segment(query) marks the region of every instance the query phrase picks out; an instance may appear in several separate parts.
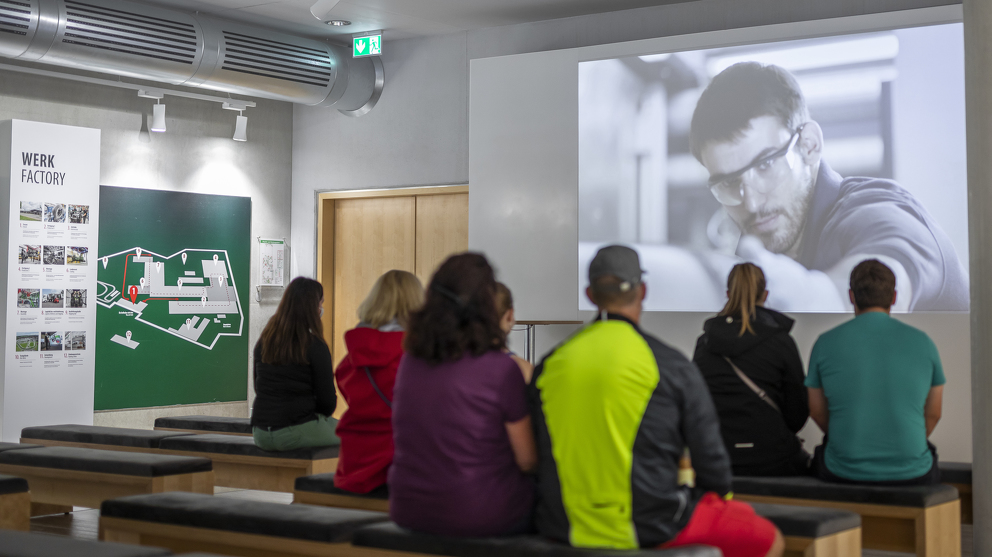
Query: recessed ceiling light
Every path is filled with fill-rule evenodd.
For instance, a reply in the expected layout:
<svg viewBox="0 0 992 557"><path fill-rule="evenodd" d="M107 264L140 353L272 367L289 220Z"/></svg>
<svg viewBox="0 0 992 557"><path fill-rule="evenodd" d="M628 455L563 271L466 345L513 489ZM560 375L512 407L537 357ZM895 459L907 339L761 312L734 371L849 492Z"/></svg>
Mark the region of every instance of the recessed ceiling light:
<svg viewBox="0 0 992 557"><path fill-rule="evenodd" d="M326 22L326 24L332 26L336 27L347 26L351 25L351 21L343 20L331 20Z"/></svg>

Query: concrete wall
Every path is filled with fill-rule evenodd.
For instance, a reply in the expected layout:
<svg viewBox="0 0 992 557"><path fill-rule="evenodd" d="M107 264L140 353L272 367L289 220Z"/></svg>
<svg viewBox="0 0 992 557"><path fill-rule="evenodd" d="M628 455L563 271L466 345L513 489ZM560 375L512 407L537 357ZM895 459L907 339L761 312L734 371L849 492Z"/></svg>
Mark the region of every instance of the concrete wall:
<svg viewBox="0 0 992 557"><path fill-rule="evenodd" d="M252 197L252 236L290 237L290 206L292 134L292 106L286 103L258 100L258 107L245 112L249 119L249 142L233 142L235 113L221 109L219 104L166 96L168 133L152 133L150 143L140 143L138 136L143 112L150 114L153 101L138 98L134 91L9 72L0 72L0 120L22 119L102 129L101 185L245 196ZM96 424L132 427L151 427L154 416L197 413L248 417L248 401L229 403L102 412L95 417ZM257 243L253 241L251 273L249 340L251 347L276 305L271 294L259 304L253 298L257 281Z"/></svg>
<svg viewBox="0 0 992 557"><path fill-rule="evenodd" d="M771 24L815 20L962 3L956 0L727 0L706 0L487 29L428 38L385 43L383 61L387 84L377 107L363 118L350 118L331 110L295 105L294 126L291 272L295 275L315 276L315 192L321 191L464 183L468 182L468 99L469 61L474 59Z"/></svg>

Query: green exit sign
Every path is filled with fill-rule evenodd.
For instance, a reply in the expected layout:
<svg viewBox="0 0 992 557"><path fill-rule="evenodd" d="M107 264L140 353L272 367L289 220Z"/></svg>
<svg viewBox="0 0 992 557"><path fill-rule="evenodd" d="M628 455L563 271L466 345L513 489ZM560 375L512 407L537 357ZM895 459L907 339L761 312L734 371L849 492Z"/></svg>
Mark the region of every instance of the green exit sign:
<svg viewBox="0 0 992 557"><path fill-rule="evenodd" d="M382 54L381 41L381 35L368 35L370 36L356 37L353 38L353 57L378 56Z"/></svg>

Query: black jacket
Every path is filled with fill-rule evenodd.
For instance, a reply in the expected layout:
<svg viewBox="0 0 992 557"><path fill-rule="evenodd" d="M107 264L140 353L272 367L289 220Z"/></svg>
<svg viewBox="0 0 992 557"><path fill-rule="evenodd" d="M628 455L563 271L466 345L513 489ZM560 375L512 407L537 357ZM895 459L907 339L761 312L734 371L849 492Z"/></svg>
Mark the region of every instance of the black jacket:
<svg viewBox="0 0 992 557"><path fill-rule="evenodd" d="M704 324L704 333L698 339L693 360L701 372L713 398L721 423L721 432L736 474L743 468L760 468L784 463L795 457L803 449L795 434L803 427L809 416L808 397L804 382L803 364L796 345L790 334L794 321L781 313L758 307L752 322L754 333L746 332L742 337L740 317L716 316ZM724 357L728 357L779 406L781 413L775 410L748 387L735 373Z"/></svg>
<svg viewBox="0 0 992 557"><path fill-rule="evenodd" d="M275 429L305 423L317 419L317 413L328 416L334 412L337 400L333 371L333 363L328 347L323 341L315 340L310 343L308 351L309 364L272 365L261 362L261 347L259 342L254 349L254 382L256 394L251 419L251 426Z"/></svg>

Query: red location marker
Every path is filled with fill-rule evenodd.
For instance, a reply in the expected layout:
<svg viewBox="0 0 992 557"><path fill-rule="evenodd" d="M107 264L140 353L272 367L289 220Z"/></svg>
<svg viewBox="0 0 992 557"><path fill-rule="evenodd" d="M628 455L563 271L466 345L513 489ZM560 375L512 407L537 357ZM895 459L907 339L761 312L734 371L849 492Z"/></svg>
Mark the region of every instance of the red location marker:
<svg viewBox="0 0 992 557"><path fill-rule="evenodd" d="M138 293L138 289L136 285L131 285L128 290L129 290L129 294L131 301L132 304L134 304Z"/></svg>

